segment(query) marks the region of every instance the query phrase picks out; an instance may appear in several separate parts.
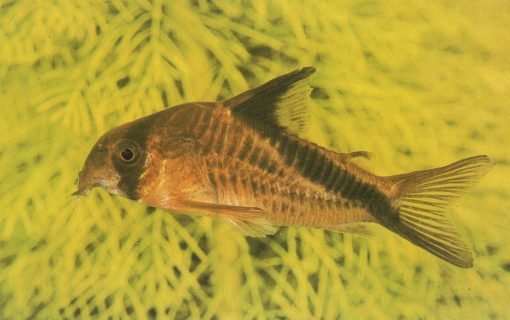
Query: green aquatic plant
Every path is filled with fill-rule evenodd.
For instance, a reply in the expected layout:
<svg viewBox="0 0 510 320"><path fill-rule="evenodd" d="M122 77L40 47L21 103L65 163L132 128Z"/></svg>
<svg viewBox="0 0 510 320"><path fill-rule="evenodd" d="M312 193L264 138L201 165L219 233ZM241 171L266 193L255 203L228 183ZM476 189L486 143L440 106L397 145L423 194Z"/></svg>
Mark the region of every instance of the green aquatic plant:
<svg viewBox="0 0 510 320"><path fill-rule="evenodd" d="M509 310L510 250L508 244L509 110L509 19L504 3L481 1L466 5L437 1L424 5L419 1L402 1L390 6L382 2L276 1L44 1L1 0L0 5L0 289L0 318L186 318L217 319L460 318L503 318ZM200 100L221 100L294 69L309 65L316 66L310 129L305 138L340 152L368 150L376 156L363 164L380 176L439 166L470 155L486 153L497 162L494 170L450 211L475 254L475 267L468 270L454 268L382 229L371 239L319 230L283 228L276 235L265 238L246 238L220 221L202 217L186 217L148 208L97 189L77 203L68 195L77 189L74 183L92 144L108 129L178 103Z"/></svg>

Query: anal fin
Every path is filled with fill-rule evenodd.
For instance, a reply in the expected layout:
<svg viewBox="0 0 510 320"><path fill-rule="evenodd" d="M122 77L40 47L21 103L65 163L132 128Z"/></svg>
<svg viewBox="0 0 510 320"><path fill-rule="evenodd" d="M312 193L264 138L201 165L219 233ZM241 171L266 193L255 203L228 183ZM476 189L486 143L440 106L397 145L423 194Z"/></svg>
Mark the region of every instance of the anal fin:
<svg viewBox="0 0 510 320"><path fill-rule="evenodd" d="M371 237L374 235L374 231L367 224L367 222L349 222L351 223L346 223L327 229L329 230L341 233L348 233L357 235L366 238Z"/></svg>

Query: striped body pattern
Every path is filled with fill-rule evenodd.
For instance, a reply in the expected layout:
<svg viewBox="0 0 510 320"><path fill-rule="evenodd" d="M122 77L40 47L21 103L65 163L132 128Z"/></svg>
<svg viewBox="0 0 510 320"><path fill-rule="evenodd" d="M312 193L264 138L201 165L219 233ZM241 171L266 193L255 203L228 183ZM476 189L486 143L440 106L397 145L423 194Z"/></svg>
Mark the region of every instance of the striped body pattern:
<svg viewBox="0 0 510 320"><path fill-rule="evenodd" d="M375 176L365 171L358 170L354 163L349 163L349 155L335 153L285 133L269 130L262 135L235 118L231 113L220 105L197 105L180 112L187 112L185 118L193 119L191 127L184 129L196 138L196 144L193 153L203 161L209 182L217 193L216 200L218 204L253 207L258 207L267 212L267 220L276 225L333 229L337 226L347 223L374 220L367 212L371 202L377 203L380 193L377 189ZM169 120L169 123L178 125L182 122Z"/></svg>
<svg viewBox="0 0 510 320"><path fill-rule="evenodd" d="M72 195L87 196L94 187L100 186L110 193L123 196L150 206L181 214L203 215L222 219L247 236L264 236L275 233L280 226L316 228L367 235L369 223L377 223L442 259L460 267L472 267L473 259L468 247L455 229L452 221L446 214L447 206L468 191L492 168L492 161L486 156L476 156L458 161L445 167L386 177L378 176L356 165L356 158L369 156L367 152L338 153L298 137L306 129L311 76L316 70L310 67L294 71L221 102L202 102L182 104L117 127L103 135L92 149L79 176L78 190Z"/></svg>

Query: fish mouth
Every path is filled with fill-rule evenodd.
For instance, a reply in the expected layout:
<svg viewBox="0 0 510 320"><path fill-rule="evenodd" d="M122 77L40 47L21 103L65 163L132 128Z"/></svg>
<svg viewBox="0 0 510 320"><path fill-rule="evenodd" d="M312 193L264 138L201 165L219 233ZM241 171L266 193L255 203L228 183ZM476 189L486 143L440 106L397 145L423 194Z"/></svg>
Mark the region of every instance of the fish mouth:
<svg viewBox="0 0 510 320"><path fill-rule="evenodd" d="M79 174L78 185L78 189L69 196L88 196L94 187L101 187L111 194L124 195L118 188L118 182L120 178L117 174L111 172L100 168L92 167L92 170L88 170L84 169Z"/></svg>
<svg viewBox="0 0 510 320"><path fill-rule="evenodd" d="M92 189L93 188L99 185L100 185L93 176L92 179L88 174L86 170L84 169L79 173L78 182L78 190L72 193L70 196L85 196L89 195Z"/></svg>

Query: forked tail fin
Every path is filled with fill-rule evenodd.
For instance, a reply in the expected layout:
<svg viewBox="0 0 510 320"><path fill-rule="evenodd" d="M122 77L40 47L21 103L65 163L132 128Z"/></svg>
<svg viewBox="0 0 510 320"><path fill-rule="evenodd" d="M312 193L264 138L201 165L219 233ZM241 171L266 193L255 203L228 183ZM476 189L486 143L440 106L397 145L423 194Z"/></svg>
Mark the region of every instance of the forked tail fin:
<svg viewBox="0 0 510 320"><path fill-rule="evenodd" d="M486 156L482 155L464 159L444 167L389 177L395 184L396 190L394 203L398 209L398 219L393 220L391 225L387 227L408 240L440 258L457 266L465 268L472 267L473 263L472 255L468 247L454 227L453 221L446 215L445 210L448 205L464 194L482 178L493 166L492 161Z"/></svg>

